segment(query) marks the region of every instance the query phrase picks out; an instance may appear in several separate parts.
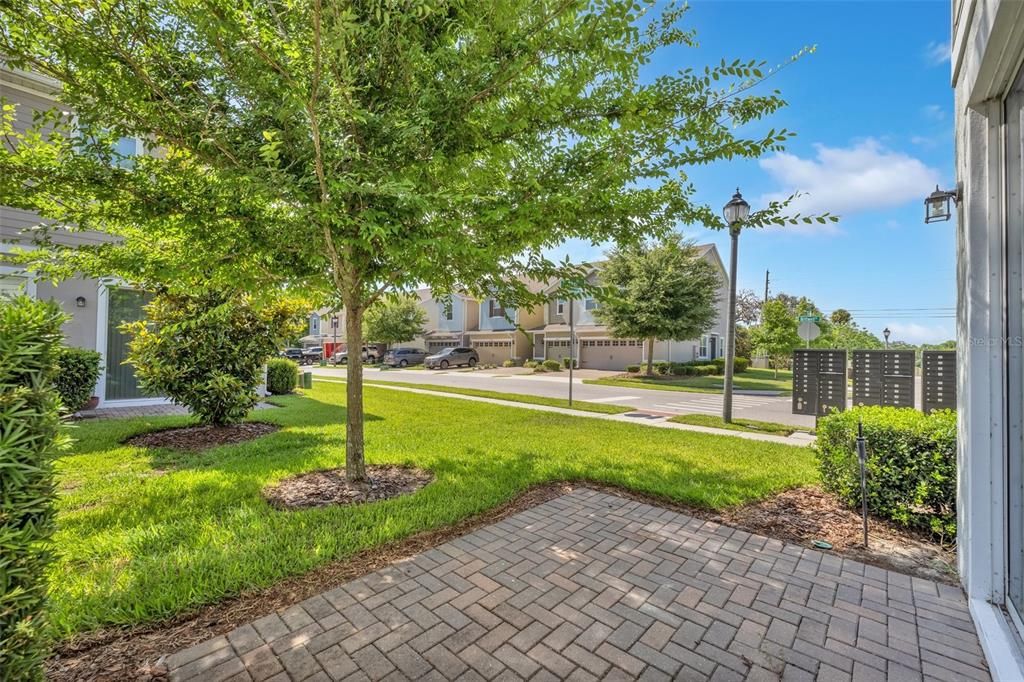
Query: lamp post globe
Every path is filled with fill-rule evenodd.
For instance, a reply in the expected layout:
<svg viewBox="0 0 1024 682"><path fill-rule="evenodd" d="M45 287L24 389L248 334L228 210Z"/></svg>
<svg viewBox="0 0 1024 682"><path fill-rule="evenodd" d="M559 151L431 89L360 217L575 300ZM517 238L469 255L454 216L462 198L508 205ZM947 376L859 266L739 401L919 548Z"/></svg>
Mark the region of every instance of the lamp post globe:
<svg viewBox="0 0 1024 682"><path fill-rule="evenodd" d="M883 334L885 342L885 347L887 350L889 346L889 342L890 334L891 334L890 330L887 326L883 331Z"/></svg>
<svg viewBox="0 0 1024 682"><path fill-rule="evenodd" d="M736 192L723 208L723 215L729 227L731 242L729 277L729 294L726 341L726 360L724 369L723 404L722 418L724 423L732 423L732 400L735 357L736 317L737 266L738 258L738 240L743 222L750 216L750 205L745 201L737 187Z"/></svg>

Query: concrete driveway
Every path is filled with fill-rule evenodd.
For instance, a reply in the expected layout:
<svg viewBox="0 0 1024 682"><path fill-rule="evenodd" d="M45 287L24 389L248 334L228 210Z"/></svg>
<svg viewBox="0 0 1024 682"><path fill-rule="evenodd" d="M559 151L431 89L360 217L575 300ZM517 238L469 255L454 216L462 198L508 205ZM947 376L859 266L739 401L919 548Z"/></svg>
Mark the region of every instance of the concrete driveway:
<svg viewBox="0 0 1024 682"><path fill-rule="evenodd" d="M366 367L365 379L376 381L397 381L416 384L452 386L565 399L568 395L568 372L541 374L513 374L506 369L473 371L408 369L404 370L383 370ZM583 379L615 376L621 373L582 369L573 380L573 399L627 406L639 410L671 415L687 413L721 415L722 395L716 394L644 389L585 384ZM809 427L814 427L814 417L791 414L791 398L787 396L734 395L734 416L743 418ZM314 375L344 377L344 371L340 369L313 367Z"/></svg>

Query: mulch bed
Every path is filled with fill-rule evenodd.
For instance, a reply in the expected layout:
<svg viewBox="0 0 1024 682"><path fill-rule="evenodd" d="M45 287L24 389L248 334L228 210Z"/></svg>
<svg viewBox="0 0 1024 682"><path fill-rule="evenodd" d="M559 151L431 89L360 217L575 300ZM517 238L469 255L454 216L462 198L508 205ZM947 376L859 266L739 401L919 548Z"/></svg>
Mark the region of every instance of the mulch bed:
<svg viewBox="0 0 1024 682"><path fill-rule="evenodd" d="M255 439L278 430L278 426L260 422L245 422L228 426L197 426L174 428L148 432L129 438L124 442L135 446L155 448L169 448L186 451L199 451L224 445L235 444Z"/></svg>
<svg viewBox="0 0 1024 682"><path fill-rule="evenodd" d="M296 509L364 503L385 500L414 492L433 480L432 474L421 469L393 466L379 466L371 465L366 467L366 481L355 483L347 481L344 468L306 473L286 479L264 491L264 496L270 504L280 509Z"/></svg>
<svg viewBox="0 0 1024 682"><path fill-rule="evenodd" d="M406 558L560 496L577 487L587 487L805 546L816 538L832 542L835 554L921 577L955 584L955 552L873 519L870 534L871 551L866 552L859 545L861 528L859 515L842 507L834 497L812 486L788 491L769 499L721 512L700 509L594 482L580 481L548 483L531 488L503 505L449 527L428 531L327 564L300 576L290 577L266 589L247 591L236 597L164 621L122 629L113 628L87 634L61 644L47 663L47 678L59 682L130 680L164 681L167 677L159 663L160 657L228 632L244 624Z"/></svg>

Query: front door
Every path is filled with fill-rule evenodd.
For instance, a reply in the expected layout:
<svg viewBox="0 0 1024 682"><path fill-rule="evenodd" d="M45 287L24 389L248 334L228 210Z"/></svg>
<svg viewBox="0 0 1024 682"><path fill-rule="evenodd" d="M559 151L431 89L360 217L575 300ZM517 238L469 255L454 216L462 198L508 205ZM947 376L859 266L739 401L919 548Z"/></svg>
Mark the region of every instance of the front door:
<svg viewBox="0 0 1024 682"><path fill-rule="evenodd" d="M709 339L709 357L713 359L718 357L718 337L713 335Z"/></svg>
<svg viewBox="0 0 1024 682"><path fill-rule="evenodd" d="M120 331L119 327L125 322L132 322L144 319L145 315L143 308L151 299L151 294L130 289L120 288L109 288L108 293L107 329L106 354L104 359L105 401L136 399L148 397L140 388L132 366L127 364L129 336Z"/></svg>

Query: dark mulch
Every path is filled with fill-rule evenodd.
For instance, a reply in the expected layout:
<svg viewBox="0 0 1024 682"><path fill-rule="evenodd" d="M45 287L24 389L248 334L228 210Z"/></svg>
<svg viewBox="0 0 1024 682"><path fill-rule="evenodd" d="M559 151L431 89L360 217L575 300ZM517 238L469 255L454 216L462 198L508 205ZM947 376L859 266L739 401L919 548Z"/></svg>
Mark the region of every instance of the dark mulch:
<svg viewBox="0 0 1024 682"><path fill-rule="evenodd" d="M213 426L197 426L174 428L149 432L127 439L126 443L131 445L154 448L169 448L187 451L199 451L224 445L235 444L255 439L278 430L278 426L260 422L245 422L239 424L219 427Z"/></svg>
<svg viewBox="0 0 1024 682"><path fill-rule="evenodd" d="M62 643L47 663L47 679L62 682L129 680L165 680L159 657L226 633L239 626L411 556L555 498L581 486L644 502L808 547L813 539L824 539L834 544L834 553L871 564L925 578L955 583L954 552L877 520L872 520L870 536L871 550L866 553L860 545L860 517L842 507L834 497L814 487L798 488L762 501L717 513L591 481L563 482L535 486L497 508L445 528L428 531L326 565L299 576L288 578L266 589L245 592L238 596L165 621L122 629L110 628Z"/></svg>
<svg viewBox="0 0 1024 682"><path fill-rule="evenodd" d="M264 495L270 504L280 509L295 509L364 503L385 500L414 492L433 480L433 475L424 470L408 467L371 465L366 467L367 479L362 482L355 483L347 481L344 468L306 473L288 478L265 490Z"/></svg>

